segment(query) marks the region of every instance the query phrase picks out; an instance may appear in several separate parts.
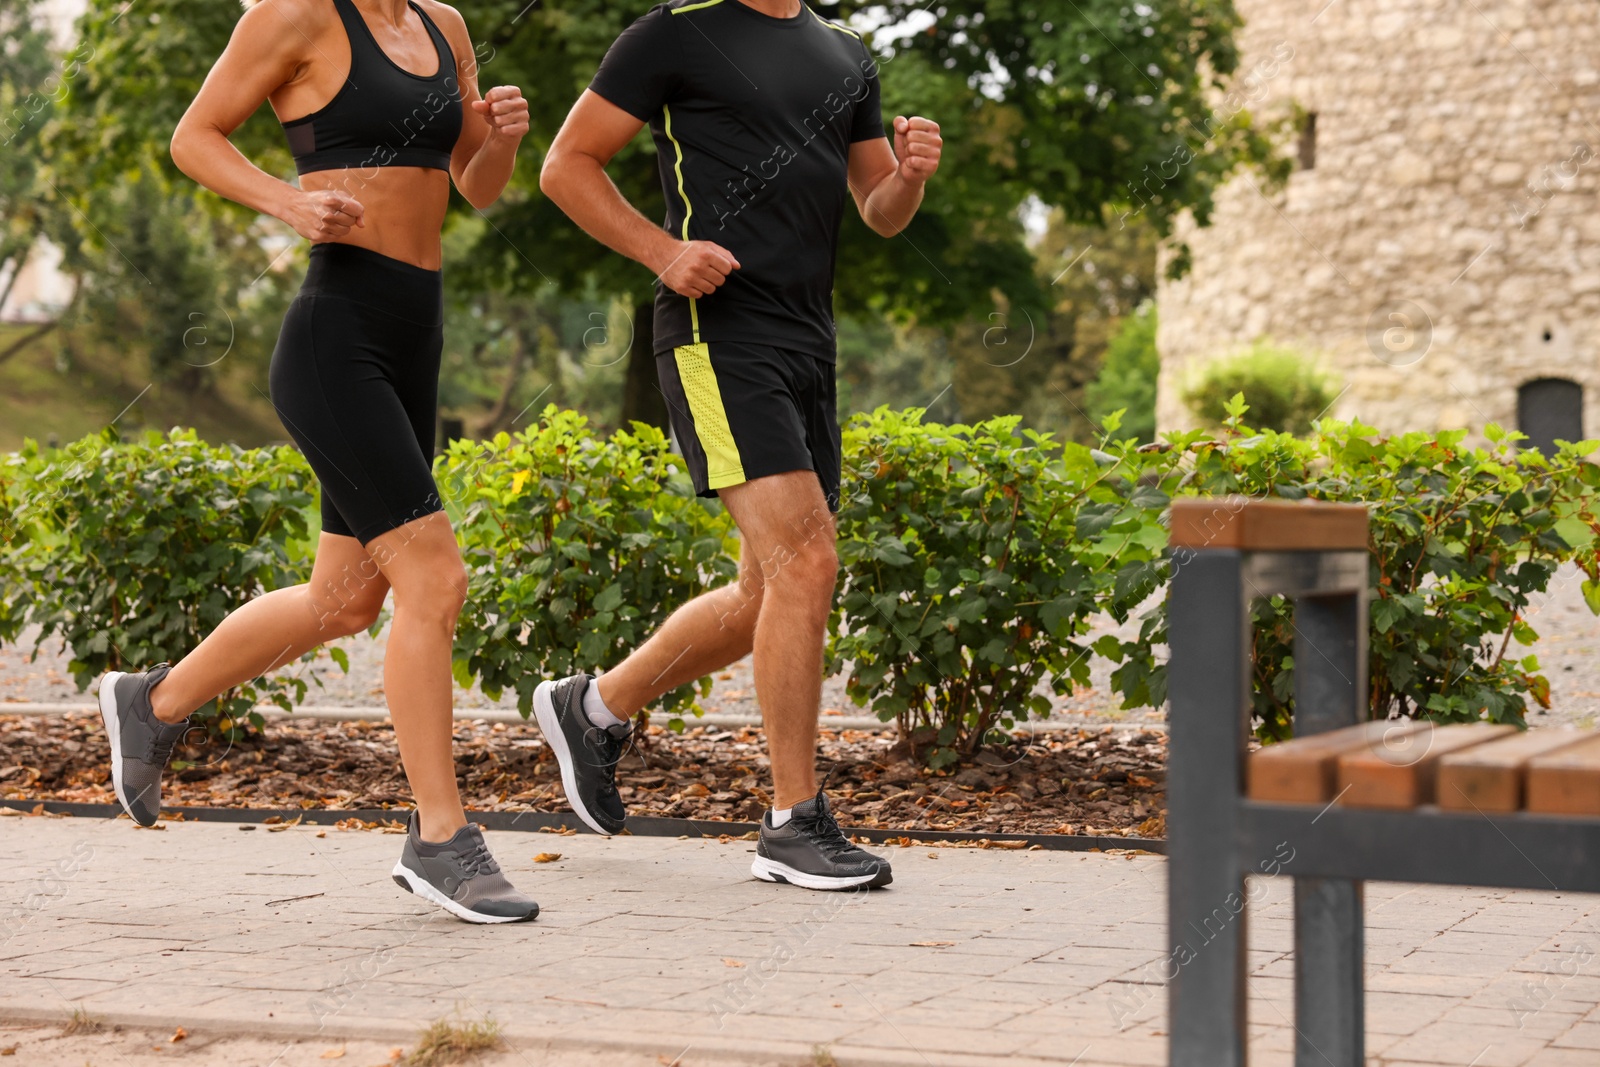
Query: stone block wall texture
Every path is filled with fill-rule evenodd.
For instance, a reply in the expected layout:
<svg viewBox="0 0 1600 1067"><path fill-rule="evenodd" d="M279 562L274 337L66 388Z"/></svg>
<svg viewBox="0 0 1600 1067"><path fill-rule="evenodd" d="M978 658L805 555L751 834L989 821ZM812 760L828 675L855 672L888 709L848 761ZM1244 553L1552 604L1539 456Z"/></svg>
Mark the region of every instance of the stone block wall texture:
<svg viewBox="0 0 1600 1067"><path fill-rule="evenodd" d="M1316 162L1276 191L1248 172L1223 187L1210 228L1179 227L1194 253L1190 274L1160 288L1158 422L1163 430L1194 425L1180 397L1197 366L1263 338L1305 351L1340 376L1343 391L1330 414L1364 420L1387 432L1467 427L1477 439L1487 422L1516 427L1518 387L1538 378L1566 378L1583 386L1584 435L1600 437L1600 17L1592 0L1236 0L1244 20L1241 67L1223 113L1243 105L1259 117L1286 116L1296 106L1316 114Z"/></svg>

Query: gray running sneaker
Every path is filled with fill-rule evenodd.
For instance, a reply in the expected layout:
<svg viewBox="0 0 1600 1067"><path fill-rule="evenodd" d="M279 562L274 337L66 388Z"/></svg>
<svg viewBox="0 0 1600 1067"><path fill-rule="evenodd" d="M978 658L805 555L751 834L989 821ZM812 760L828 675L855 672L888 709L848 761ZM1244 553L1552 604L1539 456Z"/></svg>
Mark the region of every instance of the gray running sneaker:
<svg viewBox="0 0 1600 1067"><path fill-rule="evenodd" d="M189 719L169 725L154 717L149 693L170 671L168 664L160 664L143 673L109 672L100 683L98 702L110 744L114 790L123 808L139 826L151 826L158 820L161 801L161 778L174 746L189 729Z"/></svg>
<svg viewBox="0 0 1600 1067"><path fill-rule="evenodd" d="M609 836L623 831L627 813L615 785L615 767L626 751L632 728L628 723L602 728L594 724L583 709L583 698L592 679L581 673L561 680L541 682L534 691L533 704L537 721L558 762L565 793L575 813L595 832Z"/></svg>
<svg viewBox="0 0 1600 1067"><path fill-rule="evenodd" d="M413 810L402 855L392 873L393 880L404 889L438 905L465 921L483 924L518 922L535 919L540 906L513 887L490 853L479 826L469 823L443 844L433 844L420 839L418 814Z"/></svg>
<svg viewBox="0 0 1600 1067"><path fill-rule="evenodd" d="M772 827L770 811L762 820L752 873L757 878L765 881L791 884L813 890L841 890L861 887L879 888L892 882L891 865L887 860L869 853L850 842L836 821L824 792L820 788L815 797L796 805L788 822L781 828Z"/></svg>

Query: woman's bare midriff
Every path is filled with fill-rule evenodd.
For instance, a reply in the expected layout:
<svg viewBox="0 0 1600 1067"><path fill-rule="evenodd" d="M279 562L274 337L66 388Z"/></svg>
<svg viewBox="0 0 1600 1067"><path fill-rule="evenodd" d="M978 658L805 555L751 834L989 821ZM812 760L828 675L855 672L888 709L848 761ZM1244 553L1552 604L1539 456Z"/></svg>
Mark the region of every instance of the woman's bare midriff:
<svg viewBox="0 0 1600 1067"><path fill-rule="evenodd" d="M338 243L354 245L424 269L437 270L442 266L441 233L449 198L450 176L442 170L412 167L375 167L320 171L302 175L299 186L306 191L333 190L354 198L364 207L363 226L353 228Z"/></svg>

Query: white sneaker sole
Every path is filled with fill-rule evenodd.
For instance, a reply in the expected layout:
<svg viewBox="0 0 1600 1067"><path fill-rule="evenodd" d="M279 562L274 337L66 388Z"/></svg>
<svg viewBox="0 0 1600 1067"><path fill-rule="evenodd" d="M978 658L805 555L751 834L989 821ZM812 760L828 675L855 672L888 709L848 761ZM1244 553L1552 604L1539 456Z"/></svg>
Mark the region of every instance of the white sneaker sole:
<svg viewBox="0 0 1600 1067"><path fill-rule="evenodd" d="M585 824L598 834L608 837L613 835L601 826L583 803L578 792L572 753L557 716L552 697L554 683L546 680L536 687L533 699L535 716L547 742L557 759L565 795L574 811Z"/></svg>
<svg viewBox="0 0 1600 1067"><path fill-rule="evenodd" d="M757 856L752 863L751 871L753 876L763 881L793 884L800 887L816 890L841 890L855 888L876 882L883 872L849 877L830 877L806 873L765 857Z"/></svg>
<svg viewBox="0 0 1600 1067"><path fill-rule="evenodd" d="M437 889L422 876L405 866L403 860L398 862L392 872L393 878L412 893L441 907L462 920L478 924L498 924L528 921L536 917L537 913L521 917L514 916L502 917L485 915L471 911L453 900Z"/></svg>
<svg viewBox="0 0 1600 1067"><path fill-rule="evenodd" d="M123 758L120 748L120 717L115 698L115 684L123 676L123 672L108 672L102 680L98 694L98 703L110 744L113 784L115 793L122 807L132 820L138 823L124 791L123 772Z"/></svg>

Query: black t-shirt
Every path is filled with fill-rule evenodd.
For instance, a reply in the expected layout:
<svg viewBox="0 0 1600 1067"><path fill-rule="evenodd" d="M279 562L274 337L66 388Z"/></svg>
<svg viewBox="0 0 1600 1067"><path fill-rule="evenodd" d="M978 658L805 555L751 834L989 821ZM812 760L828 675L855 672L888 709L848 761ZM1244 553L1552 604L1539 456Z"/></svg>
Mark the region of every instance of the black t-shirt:
<svg viewBox="0 0 1600 1067"><path fill-rule="evenodd" d="M832 292L838 229L849 194L846 171L851 143L884 137L876 64L859 36L804 7L794 19L771 18L736 0L677 0L651 9L616 39L589 89L652 127L668 207L665 228L679 238L712 241L731 251L741 265L715 294L694 301L657 284L654 345L659 352L687 343L733 341L769 345L836 358Z"/></svg>

